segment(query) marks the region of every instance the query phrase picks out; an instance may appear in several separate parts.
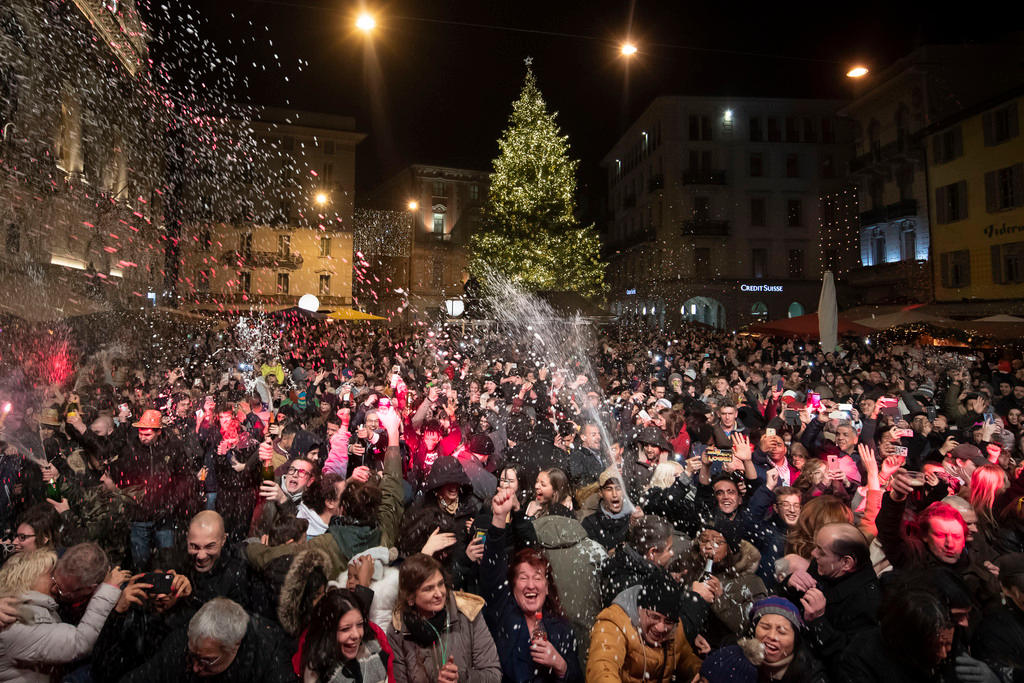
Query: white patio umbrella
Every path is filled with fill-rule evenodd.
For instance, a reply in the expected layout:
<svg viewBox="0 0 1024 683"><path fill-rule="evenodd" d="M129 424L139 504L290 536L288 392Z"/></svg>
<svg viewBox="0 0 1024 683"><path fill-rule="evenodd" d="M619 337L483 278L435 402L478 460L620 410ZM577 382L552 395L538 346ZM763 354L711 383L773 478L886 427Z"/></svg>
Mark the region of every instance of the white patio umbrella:
<svg viewBox="0 0 1024 683"><path fill-rule="evenodd" d="M833 274L826 270L823 276L821 292L819 297L818 312L819 331L821 347L825 353L835 351L838 343L838 315L836 293Z"/></svg>

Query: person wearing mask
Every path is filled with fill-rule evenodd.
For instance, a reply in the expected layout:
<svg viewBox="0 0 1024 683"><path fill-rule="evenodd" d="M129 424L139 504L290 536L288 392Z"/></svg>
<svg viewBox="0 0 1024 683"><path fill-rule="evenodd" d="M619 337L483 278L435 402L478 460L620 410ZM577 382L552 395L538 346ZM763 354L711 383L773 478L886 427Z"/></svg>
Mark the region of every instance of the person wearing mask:
<svg viewBox="0 0 1024 683"><path fill-rule="evenodd" d="M108 617L121 595L121 584L128 578L129 572L109 567L107 556L100 547L91 542L70 547L59 561L53 550L41 549L20 554L10 559L0 570L0 596L17 597L20 601L17 621L0 632L0 681L46 682L51 680L50 672L85 656L91 652ZM58 603L71 605L88 600L88 604L78 625L63 623L58 612Z"/></svg>
<svg viewBox="0 0 1024 683"><path fill-rule="evenodd" d="M410 557L400 566L399 593L392 619L387 628L387 637L394 654L394 678L397 683L456 683L461 680L476 683L498 683L502 676L500 663L493 639L482 614L484 599L474 595L450 590L440 564L435 558L420 553Z"/></svg>
<svg viewBox="0 0 1024 683"><path fill-rule="evenodd" d="M131 671L121 680L125 683L175 683L196 678L209 678L227 683L297 683L298 679L291 667L292 644L281 633L277 626L261 617L248 613L240 604L222 597L208 601L192 616L186 628L179 629L166 638L161 647L149 660Z"/></svg>
<svg viewBox="0 0 1024 683"><path fill-rule="evenodd" d="M504 539L507 519L515 503L514 492L504 491L492 501L492 515L480 571L480 578L483 596L487 602L485 616L494 636L505 681L583 681L572 626L563 614L549 561L535 549L527 548L516 553L510 565Z"/></svg>
<svg viewBox="0 0 1024 683"><path fill-rule="evenodd" d="M678 587L667 574L656 574L640 585L636 585L621 592L610 606L601 611L592 630L586 673L587 683L667 683L672 680L691 681L699 670L701 663L689 644L679 613L682 598Z"/></svg>

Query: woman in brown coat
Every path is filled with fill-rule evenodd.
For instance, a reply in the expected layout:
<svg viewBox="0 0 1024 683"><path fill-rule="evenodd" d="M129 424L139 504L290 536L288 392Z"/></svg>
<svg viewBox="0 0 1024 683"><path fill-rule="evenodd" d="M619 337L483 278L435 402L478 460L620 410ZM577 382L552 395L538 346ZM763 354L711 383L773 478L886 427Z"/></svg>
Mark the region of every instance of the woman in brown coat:
<svg viewBox="0 0 1024 683"><path fill-rule="evenodd" d="M397 683L498 683L501 679L501 668L494 642L482 614L484 600L478 596L449 590L441 565L431 556L416 554L402 562L399 578L399 592L387 637L394 653L394 675Z"/></svg>

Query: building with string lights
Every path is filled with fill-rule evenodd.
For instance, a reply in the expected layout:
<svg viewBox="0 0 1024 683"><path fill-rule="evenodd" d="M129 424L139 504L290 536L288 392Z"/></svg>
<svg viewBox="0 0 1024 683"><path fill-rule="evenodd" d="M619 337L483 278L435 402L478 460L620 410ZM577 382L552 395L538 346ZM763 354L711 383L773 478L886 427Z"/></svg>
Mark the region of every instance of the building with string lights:
<svg viewBox="0 0 1024 683"><path fill-rule="evenodd" d="M154 299L161 288L164 253L162 240L163 125L148 88L149 36L132 0L75 0L71 2L11 0L0 9L0 230L4 236L0 257L0 286L9 295L0 300L0 311L33 320L47 320L143 304L150 293Z"/></svg>
<svg viewBox="0 0 1024 683"><path fill-rule="evenodd" d="M862 304L929 302L937 294L932 285L944 278L931 240L946 234L945 223L936 224L936 215L928 210L935 179L929 178L926 157L926 132L937 124L1020 83L1024 76L1019 45L929 45L918 49L877 74L870 75L860 82L861 92L841 113L856 121L856 153L849 165L849 174L858 191L860 266L847 273L846 282Z"/></svg>
<svg viewBox="0 0 1024 683"><path fill-rule="evenodd" d="M407 319L425 318L443 313L446 299L461 296L466 277L467 249L470 236L479 229L482 209L489 187L489 174L482 171L433 165L413 164L384 181L367 194L357 230L357 251L362 254L366 264L364 273L357 273L357 290L361 291L360 302L376 313L389 316L399 309L405 310ZM400 233L404 238L379 239L377 235ZM408 229L403 232L397 228L408 224Z"/></svg>
<svg viewBox="0 0 1024 683"><path fill-rule="evenodd" d="M927 129L924 138L930 184L929 200L933 226L932 246L935 260L934 292L936 302L964 302L964 314L1024 312L1024 142L1021 132L1024 113L1024 87L1017 88L966 110ZM981 302L996 303L990 310Z"/></svg>
<svg viewBox="0 0 1024 683"><path fill-rule="evenodd" d="M851 246L857 238L848 228L851 192L843 176L850 154L852 134L848 124L836 114L841 102L803 99L665 96L655 99L602 160L608 176L608 217L604 240L608 262L609 308L621 318L660 326L692 320L728 330L759 319L797 316L816 309L823 266L849 266ZM824 243L821 237L825 221L835 237ZM837 205L824 214L823 198Z"/></svg>

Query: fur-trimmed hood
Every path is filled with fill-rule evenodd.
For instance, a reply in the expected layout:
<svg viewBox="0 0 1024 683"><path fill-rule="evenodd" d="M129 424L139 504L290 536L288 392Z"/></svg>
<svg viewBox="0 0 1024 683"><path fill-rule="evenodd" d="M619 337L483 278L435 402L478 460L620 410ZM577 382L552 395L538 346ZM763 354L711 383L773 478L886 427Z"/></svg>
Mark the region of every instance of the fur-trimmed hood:
<svg viewBox="0 0 1024 683"><path fill-rule="evenodd" d="M331 572L331 560L327 553L315 548L309 548L295 555L287 572L280 592L277 611L278 619L286 633L292 636L298 636L305 625L305 615L300 614L300 606L309 576L316 568L320 568L326 578L330 578Z"/></svg>
<svg viewBox="0 0 1024 683"><path fill-rule="evenodd" d="M461 612L469 621L474 621L479 615L486 604L483 598L474 594L458 591L450 591L448 600L447 609L450 615L455 616L457 612ZM403 610L401 605L396 603L392 616L392 627L401 634L406 632L402 617Z"/></svg>

